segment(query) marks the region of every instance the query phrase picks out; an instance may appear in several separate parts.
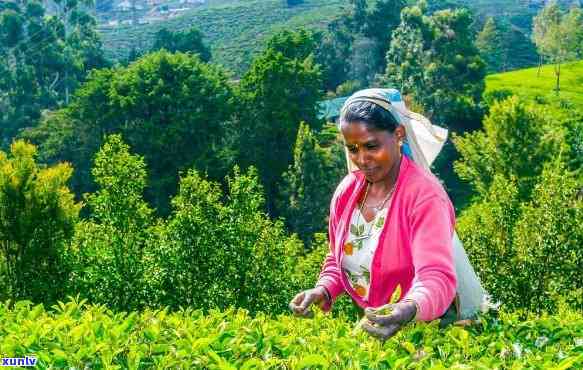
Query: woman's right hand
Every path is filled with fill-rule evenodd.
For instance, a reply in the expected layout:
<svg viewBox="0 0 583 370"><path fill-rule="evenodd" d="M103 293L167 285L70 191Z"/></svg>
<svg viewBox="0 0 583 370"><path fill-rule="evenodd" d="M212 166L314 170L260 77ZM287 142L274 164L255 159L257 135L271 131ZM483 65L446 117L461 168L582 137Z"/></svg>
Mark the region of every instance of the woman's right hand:
<svg viewBox="0 0 583 370"><path fill-rule="evenodd" d="M318 304L321 306L326 300L327 295L324 286L317 286L317 287L303 291L297 294L292 300L289 304L290 309L293 311L296 316L305 317L312 317L313 313L309 307L313 304Z"/></svg>

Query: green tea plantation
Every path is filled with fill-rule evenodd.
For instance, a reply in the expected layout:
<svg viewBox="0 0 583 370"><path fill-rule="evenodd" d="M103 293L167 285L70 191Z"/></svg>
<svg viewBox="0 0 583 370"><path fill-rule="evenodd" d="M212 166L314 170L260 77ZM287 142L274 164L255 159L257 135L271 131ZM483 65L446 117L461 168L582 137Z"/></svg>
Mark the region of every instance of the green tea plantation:
<svg viewBox="0 0 583 370"><path fill-rule="evenodd" d="M155 368L230 369L448 369L574 369L583 367L583 316L566 310L555 316L542 316L534 319L501 312L481 317L478 324L470 327L451 326L441 330L436 323L418 323L407 328L391 339L383 343L354 328L354 323L342 315L335 317L318 312L313 319L301 319L288 315L270 317L260 314L253 318L244 310L211 311L206 314L199 310L187 309L172 313L166 310L135 312L113 312L102 306L87 305L83 300L70 299L66 304L61 302L50 309L25 301L0 303L0 355L6 357L36 357L38 368L47 369L140 369Z"/></svg>

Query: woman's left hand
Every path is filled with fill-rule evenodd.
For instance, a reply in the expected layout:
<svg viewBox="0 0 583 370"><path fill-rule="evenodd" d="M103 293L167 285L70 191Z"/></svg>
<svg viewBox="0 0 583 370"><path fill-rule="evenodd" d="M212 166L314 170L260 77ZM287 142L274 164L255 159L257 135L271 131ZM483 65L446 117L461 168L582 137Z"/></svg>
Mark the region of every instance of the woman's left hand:
<svg viewBox="0 0 583 370"><path fill-rule="evenodd" d="M418 311L415 302L409 301L386 305L376 308L365 308L365 315L366 319L361 325L362 328L371 335L384 341L391 337L399 330L413 319ZM385 314L381 312L388 309L390 313Z"/></svg>

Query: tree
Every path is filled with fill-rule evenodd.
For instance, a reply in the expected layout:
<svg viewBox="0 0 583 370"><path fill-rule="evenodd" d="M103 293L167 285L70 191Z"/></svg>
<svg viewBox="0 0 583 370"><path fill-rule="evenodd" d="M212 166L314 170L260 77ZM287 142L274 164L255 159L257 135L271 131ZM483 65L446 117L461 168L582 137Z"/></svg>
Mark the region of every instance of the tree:
<svg viewBox="0 0 583 370"><path fill-rule="evenodd" d="M390 85L400 87L405 94L411 94L416 102L420 104L436 123L446 125L455 130L466 130L479 126L481 112L479 104L484 88L485 65L473 43L473 34L471 30L472 18L470 13L464 9L439 11L430 16L424 15L425 9L422 5L403 9L400 26L393 32L390 49L387 54L387 68L383 81Z"/></svg>
<svg viewBox="0 0 583 370"><path fill-rule="evenodd" d="M561 64L566 61L574 59L580 51L581 45L583 41L583 13L579 7L572 7L567 14L563 13L556 2L551 2L541 10L533 20L533 39L541 56L541 60L539 64L539 73L543 57L548 58L550 62L554 64L554 71L556 79L555 90L558 94L560 90L560 80Z"/></svg>
<svg viewBox="0 0 583 370"><path fill-rule="evenodd" d="M328 148L321 147L315 135L306 124L302 123L299 128L294 149L294 162L283 175L283 181L281 189L281 201L279 208L290 230L298 234L306 246L310 246L313 237L316 232L326 232L327 226L327 218L329 211L329 202L335 188L346 173L344 155L341 143L334 141L334 145Z"/></svg>
<svg viewBox="0 0 583 370"><path fill-rule="evenodd" d="M536 178L536 185L529 197L520 199L518 187L521 178L497 172L484 198L472 204L458 220L458 232L471 259L487 290L509 310L525 309L534 313L557 311L558 301L557 297L561 296L574 307L580 308L583 289L579 276L583 263L583 256L579 247L583 241L583 230L579 221L583 215L583 203L575 198L577 187L572 174L565 170L563 162L550 160L545 165L540 177Z"/></svg>
<svg viewBox="0 0 583 370"><path fill-rule="evenodd" d="M154 43L150 51L153 52L163 49L173 53L176 52L190 53L197 54L203 62L208 62L211 58L211 53L207 46L203 43L203 37L200 31L196 27L192 27L188 30L184 31L172 32L165 28L160 29L155 36Z"/></svg>
<svg viewBox="0 0 583 370"><path fill-rule="evenodd" d="M0 73L0 106L7 108L0 110L0 124L3 143L6 147L21 128L33 126L40 116L41 109L51 109L68 104L72 93L91 69L108 65L102 53L101 43L95 29L97 22L82 9L86 2L70 1L55 1L47 2L55 14L46 15L41 1L33 1L12 2L0 5Z"/></svg>
<svg viewBox="0 0 583 370"><path fill-rule="evenodd" d="M341 84L345 81L350 70L350 61L354 37L350 32L343 21L338 19L329 23L326 32L322 36L316 51L316 62L321 65L323 71L324 87L327 91L333 91Z"/></svg>
<svg viewBox="0 0 583 370"><path fill-rule="evenodd" d="M458 231L473 263L490 293L510 309L525 309L536 312L556 310L559 293L575 307L580 307L583 288L578 277L583 261L580 245L583 239L583 229L580 222L583 203L575 196L580 187L573 171L568 168L576 159L577 151L569 147L571 143L570 130L576 127L576 122L556 121L555 116L533 105L525 103L515 96L493 104L484 122L483 131L476 131L453 139L462 157L454 166L462 179L470 182L478 192L474 201L462 214L458 221Z"/></svg>
<svg viewBox="0 0 583 370"><path fill-rule="evenodd" d="M152 211L143 198L147 176L144 159L130 153L129 148L122 140L120 134L107 137L102 147L95 157L95 164L91 172L99 188L95 193L87 195L86 200L92 212L90 218L78 225L70 251L75 271L72 281L74 288L92 301L107 304L108 306L126 310L140 307L142 303L141 296L143 275L148 266L142 261L149 238L148 229L154 222Z"/></svg>
<svg viewBox="0 0 583 370"><path fill-rule="evenodd" d="M378 72L384 71L386 67L386 56L390 43L391 35L393 31L399 24L401 11L406 4L406 0L380 0L375 2L374 7L368 12L364 29L364 35L374 41L376 46L376 67Z"/></svg>
<svg viewBox="0 0 583 370"><path fill-rule="evenodd" d="M268 42L266 50L254 60L249 71L242 77L239 93L243 108L239 110L238 124L240 163L244 166L253 165L257 167L266 190L268 210L274 211L274 202L277 195L277 182L292 160L292 149L300 122L307 122L312 128L318 128L322 122L317 118L318 104L322 96L321 88L323 84L320 67L314 62L315 39L313 33L303 30L295 32L283 31L273 36Z"/></svg>
<svg viewBox="0 0 583 370"><path fill-rule="evenodd" d="M462 158L454 164L455 170L462 179L471 183L481 197L486 197L496 174L504 174L505 178L515 177L519 200L529 199L531 191L541 174L544 164L562 152L568 151L565 146L564 131L550 115L546 114L540 109L525 103L516 97L511 97L490 107L490 111L483 124L483 131L478 131L455 137L454 142Z"/></svg>
<svg viewBox="0 0 583 370"><path fill-rule="evenodd" d="M265 200L256 170L252 167L244 174L236 167L227 179L227 192L223 193L219 184L212 182L193 169L185 173L181 180L179 194L172 200L173 212L169 218L162 244L150 250L152 260L156 261L156 268L152 270L148 280L153 282L153 288L161 298L161 304L175 308L187 306L208 310L212 308L225 309L230 306L245 308L254 313L263 312L274 314L286 311L290 297L299 288L293 285L292 272L296 264L296 257L302 249L298 238L287 236L282 222L270 220L264 210Z"/></svg>
<svg viewBox="0 0 583 370"><path fill-rule="evenodd" d="M44 159L50 162L60 159L65 159L74 163L77 172L73 183L78 194L94 190L95 186L89 176L91 160L101 145L105 134L120 133L137 154L143 155L150 169L150 185L146 192L146 197L157 210L164 214L168 212L170 195L176 193L179 171L194 166L214 178L222 178L228 171L234 156L227 142L226 130L233 111L232 101L233 95L225 74L220 68L204 63L196 55L160 51L146 56L127 67L97 70L76 93L72 103L60 113L48 115L39 126L27 132L26 136L40 144Z"/></svg>
<svg viewBox="0 0 583 370"><path fill-rule="evenodd" d="M478 35L476 41L476 46L480 52L481 57L486 63L488 72L493 73L501 71L504 71L504 62L505 56L502 36L493 17L489 17L484 25L483 29Z"/></svg>
<svg viewBox="0 0 583 370"><path fill-rule="evenodd" d="M74 197L67 187L67 182L74 171L70 165L61 163L51 167L43 168L36 163L36 148L32 145L19 140L11 144L10 153L0 152L0 252L6 265L1 269L6 271L9 290L4 297L19 300L25 299L45 303L54 302L65 295L69 269L64 253L65 247L72 236L81 205L74 202Z"/></svg>

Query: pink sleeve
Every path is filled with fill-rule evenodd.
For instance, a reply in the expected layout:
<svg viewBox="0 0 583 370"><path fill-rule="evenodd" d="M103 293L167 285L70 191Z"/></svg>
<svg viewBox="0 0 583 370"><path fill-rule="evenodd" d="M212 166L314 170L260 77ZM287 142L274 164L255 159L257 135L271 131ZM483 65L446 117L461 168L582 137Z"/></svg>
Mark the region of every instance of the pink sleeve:
<svg viewBox="0 0 583 370"><path fill-rule="evenodd" d="M454 230L455 216L451 203L447 202L439 197L435 196L420 203L411 214L411 251L415 274L412 286L403 300L414 300L418 305L417 320L428 321L436 319L445 313L454 298L457 284L453 257L452 239Z"/></svg>
<svg viewBox="0 0 583 370"><path fill-rule="evenodd" d="M322 307L323 311L328 312L331 308L332 304L336 298L344 292L344 289L341 278L341 272L336 261L336 257L334 254L335 238L335 234L337 222L336 211L335 206L337 198L336 193L335 195L330 209L329 224L329 251L324 261L316 286L321 286L325 287L330 295L331 300Z"/></svg>

